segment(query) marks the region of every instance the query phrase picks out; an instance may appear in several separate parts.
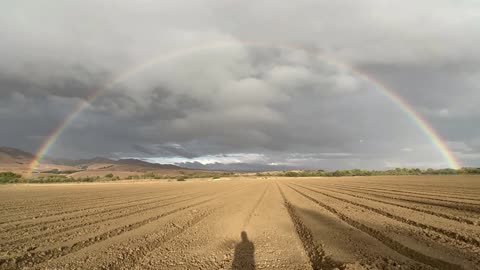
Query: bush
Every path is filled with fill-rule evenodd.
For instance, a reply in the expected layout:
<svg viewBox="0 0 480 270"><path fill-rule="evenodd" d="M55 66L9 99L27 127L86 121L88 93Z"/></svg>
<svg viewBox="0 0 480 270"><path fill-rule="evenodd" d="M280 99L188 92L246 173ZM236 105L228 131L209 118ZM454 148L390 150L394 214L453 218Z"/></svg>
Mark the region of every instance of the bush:
<svg viewBox="0 0 480 270"><path fill-rule="evenodd" d="M480 168L463 168L458 171L458 174L480 174Z"/></svg>
<svg viewBox="0 0 480 270"><path fill-rule="evenodd" d="M298 172L288 171L290 172L286 172L284 175L288 177L299 177L299 173Z"/></svg>
<svg viewBox="0 0 480 270"><path fill-rule="evenodd" d="M409 175L441 175L480 174L480 168L464 168L457 170L449 168L443 169L430 169L423 170L416 168L397 168L393 169L381 171L371 170L373 171L357 169L349 170L338 170L331 172L321 170L315 171L300 171L302 172L288 171L281 173L279 176L292 177L316 177L320 176L327 177L358 176L380 176ZM257 174L257 176L261 175L263 176L267 174Z"/></svg>
<svg viewBox="0 0 480 270"><path fill-rule="evenodd" d="M111 173L108 174L104 176L107 178L112 178L115 176Z"/></svg>
<svg viewBox="0 0 480 270"><path fill-rule="evenodd" d="M26 182L31 183L55 183L68 182L72 182L76 180L72 178L67 178L66 176L58 175L54 175L52 176L46 176L37 178L27 179Z"/></svg>
<svg viewBox="0 0 480 270"><path fill-rule="evenodd" d="M11 172L1 172L0 175L0 183L17 183L22 181L22 176L18 174Z"/></svg>
<svg viewBox="0 0 480 270"><path fill-rule="evenodd" d="M177 181L186 181L187 177L185 176L181 176L177 178Z"/></svg>

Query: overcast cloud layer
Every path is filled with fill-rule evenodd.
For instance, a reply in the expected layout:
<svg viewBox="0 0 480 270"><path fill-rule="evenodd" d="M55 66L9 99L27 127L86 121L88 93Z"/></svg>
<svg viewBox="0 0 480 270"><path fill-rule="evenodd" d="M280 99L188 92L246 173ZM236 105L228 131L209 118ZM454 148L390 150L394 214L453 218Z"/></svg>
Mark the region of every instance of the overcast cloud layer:
<svg viewBox="0 0 480 270"><path fill-rule="evenodd" d="M157 62L108 89L71 123L48 154L55 157L84 158L96 156L141 158L161 162L196 163L238 163L324 169L349 168L424 167L447 167L446 161L430 141L397 106L382 95L376 87L350 70L325 61L325 55L354 68L383 83L405 99L428 121L451 148L464 166L478 166L480 159L480 51L480 2L451 0L401 1L366 0L362 1L171 1L70 1L66 0L30 1L0 1L0 144L34 152L71 111L90 94L131 68L155 58Z"/></svg>

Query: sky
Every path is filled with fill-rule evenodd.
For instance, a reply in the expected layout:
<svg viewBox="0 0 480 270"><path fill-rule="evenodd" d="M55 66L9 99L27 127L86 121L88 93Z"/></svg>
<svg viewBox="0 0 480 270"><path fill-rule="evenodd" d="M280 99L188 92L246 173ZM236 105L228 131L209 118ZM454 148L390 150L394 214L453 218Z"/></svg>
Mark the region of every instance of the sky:
<svg viewBox="0 0 480 270"><path fill-rule="evenodd" d="M430 139L397 104L383 95L382 90L364 77L359 72L380 83L405 100L436 131L463 166L480 166L480 26L480 1L454 0L393 1L375 0L353 1L232 1L228 0L170 1L57 0L9 1L0 0L0 145L36 152L53 131L84 101L91 103L69 123L48 152L48 156L60 158L88 158L98 156L117 158L134 158L193 167L231 164L243 168L272 166L313 169L342 169L355 168L378 169L401 167L441 168L450 166ZM94 101L86 98L102 89Z"/></svg>

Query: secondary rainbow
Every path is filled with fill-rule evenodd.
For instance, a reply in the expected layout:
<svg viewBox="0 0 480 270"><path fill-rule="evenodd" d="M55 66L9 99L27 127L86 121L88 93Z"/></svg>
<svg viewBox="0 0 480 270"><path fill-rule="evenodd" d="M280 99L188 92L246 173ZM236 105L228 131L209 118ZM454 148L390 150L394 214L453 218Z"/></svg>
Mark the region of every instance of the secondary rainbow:
<svg viewBox="0 0 480 270"><path fill-rule="evenodd" d="M185 49L176 50L167 54L161 54L130 68L114 77L105 84L82 101L47 138L38 150L35 156L29 167L29 175L36 170L41 161L72 121L104 92L134 75L144 70L157 64L171 60L175 58L185 56L205 50L211 50L242 45L247 46L269 48L299 50L315 56L328 63L350 71L360 78L368 82L384 96L398 106L409 119L428 137L431 142L439 151L449 166L454 169L462 168L455 156L440 136L422 116L402 97L398 95L395 91L379 81L360 70L354 67L341 62L337 59L331 56L309 48L296 45L286 44L281 44L253 41L219 41Z"/></svg>

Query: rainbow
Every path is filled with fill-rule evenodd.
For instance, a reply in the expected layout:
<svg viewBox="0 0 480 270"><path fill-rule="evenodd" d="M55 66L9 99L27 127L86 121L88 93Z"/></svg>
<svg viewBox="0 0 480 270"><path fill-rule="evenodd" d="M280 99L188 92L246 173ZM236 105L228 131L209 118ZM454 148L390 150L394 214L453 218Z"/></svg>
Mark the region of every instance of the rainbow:
<svg viewBox="0 0 480 270"><path fill-rule="evenodd" d="M295 45L285 44L278 44L253 41L236 40L234 41L219 41L185 49L176 50L167 54L162 54L140 63L111 78L108 82L88 96L81 102L47 138L38 150L34 159L29 166L28 175L31 175L38 167L41 161L72 121L93 102L107 90L128 79L132 76L146 69L162 62L166 62L173 59L203 51L231 47L240 45L265 48L298 50L320 58L327 63L351 72L372 85L385 97L398 106L405 115L428 137L432 144L436 147L450 167L454 169L462 168L455 156L440 136L422 116L402 97L393 90L371 76L356 68L339 61L335 58L319 51L309 48Z"/></svg>

